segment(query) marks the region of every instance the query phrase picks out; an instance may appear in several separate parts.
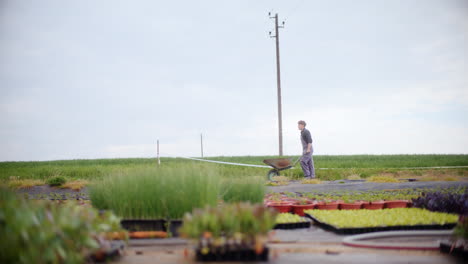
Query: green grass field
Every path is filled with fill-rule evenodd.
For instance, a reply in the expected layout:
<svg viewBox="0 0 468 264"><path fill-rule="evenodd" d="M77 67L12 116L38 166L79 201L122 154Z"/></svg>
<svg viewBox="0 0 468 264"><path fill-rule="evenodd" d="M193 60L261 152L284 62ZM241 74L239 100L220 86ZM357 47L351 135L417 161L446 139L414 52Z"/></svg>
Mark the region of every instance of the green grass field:
<svg viewBox="0 0 468 264"><path fill-rule="evenodd" d="M468 168L446 169L401 169L408 167L458 166L468 166L468 155L346 155L344 156L314 156L315 165L317 169L316 175L323 180L334 180L343 179L353 175L365 178L375 175L391 173L401 176L421 175L429 173L434 176L441 174L450 174L454 176L468 176ZM84 160L72 160L37 162L0 162L0 180L5 181L17 176L21 179L36 179L45 180L51 177L60 175L72 180L82 179L91 180L101 179L106 175L111 175L117 173L129 173L133 170L158 166L155 159L145 158L132 158L128 159L106 159ZM264 176L268 173L268 168L256 168L208 163L204 163L206 167L214 167L223 177ZM240 157L210 157L205 159L263 165L263 159L276 157L272 156L242 156ZM201 161L192 161L184 159L168 158L161 158L161 167L171 167L190 164L199 164ZM294 169L283 171L282 174L294 179L302 177L302 172L298 163ZM328 170L324 170L320 168L335 168ZM290 157L295 160L297 157Z"/></svg>
<svg viewBox="0 0 468 264"><path fill-rule="evenodd" d="M415 167L453 166L468 166L468 155L332 155L319 155L314 157L315 166L318 168L392 168ZM263 164L263 159L274 158L276 156L240 156L238 157L211 157L205 159L233 162L252 164ZM287 156L296 160L299 156Z"/></svg>

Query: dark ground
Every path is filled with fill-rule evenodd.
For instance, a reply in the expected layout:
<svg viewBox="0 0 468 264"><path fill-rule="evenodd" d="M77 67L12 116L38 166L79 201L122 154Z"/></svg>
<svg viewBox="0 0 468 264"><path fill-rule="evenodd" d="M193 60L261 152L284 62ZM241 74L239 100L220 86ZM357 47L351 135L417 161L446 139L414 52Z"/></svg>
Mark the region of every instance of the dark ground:
<svg viewBox="0 0 468 264"><path fill-rule="evenodd" d="M468 181L461 181L445 182L441 181L427 182L412 182L390 183L378 183L358 181L341 180L337 181L327 182L320 184L302 184L299 182L292 182L288 185L282 186L269 186L268 190L272 192L322 192L346 190L349 191L370 191L394 189L403 189L426 188L439 188L462 187L468 187Z"/></svg>

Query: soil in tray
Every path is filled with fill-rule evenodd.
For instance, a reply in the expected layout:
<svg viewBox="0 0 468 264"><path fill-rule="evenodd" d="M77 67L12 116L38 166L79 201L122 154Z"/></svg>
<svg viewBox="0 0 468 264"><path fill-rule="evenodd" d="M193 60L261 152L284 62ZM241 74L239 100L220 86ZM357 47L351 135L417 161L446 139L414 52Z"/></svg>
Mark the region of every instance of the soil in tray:
<svg viewBox="0 0 468 264"><path fill-rule="evenodd" d="M219 261L217 262L232 261L238 261L242 262L251 261L268 261L269 255L269 250L266 246L262 253L258 254L252 249L225 250L218 250L214 252L209 252L203 255L200 249L196 249L196 261L208 262Z"/></svg>
<svg viewBox="0 0 468 264"><path fill-rule="evenodd" d="M307 217L313 220L315 224L326 230L332 231L337 234L344 234L348 235L355 234L359 234L372 232L387 231L410 230L445 230L454 228L456 224L434 225L424 225L402 226L396 226L374 227L368 227L346 228L339 228L320 221L308 214L306 214Z"/></svg>

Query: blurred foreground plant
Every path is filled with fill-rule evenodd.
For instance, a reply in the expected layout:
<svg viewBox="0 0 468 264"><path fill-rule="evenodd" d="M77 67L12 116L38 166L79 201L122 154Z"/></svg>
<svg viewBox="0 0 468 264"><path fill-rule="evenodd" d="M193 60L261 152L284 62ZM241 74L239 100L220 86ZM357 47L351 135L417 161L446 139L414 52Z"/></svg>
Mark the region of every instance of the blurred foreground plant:
<svg viewBox="0 0 468 264"><path fill-rule="evenodd" d="M120 220L110 212L100 214L96 209L80 206L74 203L68 203L60 206L44 201L37 201L21 199L8 190L0 189L0 263L83 263L88 256L100 249L107 246L105 238L106 232L121 231Z"/></svg>

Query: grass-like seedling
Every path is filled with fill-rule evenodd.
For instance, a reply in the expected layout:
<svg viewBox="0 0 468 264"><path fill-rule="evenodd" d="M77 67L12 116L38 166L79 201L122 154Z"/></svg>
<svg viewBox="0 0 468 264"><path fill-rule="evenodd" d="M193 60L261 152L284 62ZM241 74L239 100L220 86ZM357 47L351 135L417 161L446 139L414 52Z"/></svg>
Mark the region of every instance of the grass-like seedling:
<svg viewBox="0 0 468 264"><path fill-rule="evenodd" d="M29 188L33 187L34 186L45 185L45 181L44 180L34 179L21 179L18 177L12 176L8 182L6 183L6 187L7 186L14 189Z"/></svg>
<svg viewBox="0 0 468 264"><path fill-rule="evenodd" d="M61 186L67 182L66 178L62 176L55 176L48 179L47 179L46 183L50 186Z"/></svg>
<svg viewBox="0 0 468 264"><path fill-rule="evenodd" d="M208 165L191 163L174 167L165 166L132 170L106 176L101 180L90 186L90 197L94 206L100 209L111 209L119 216L129 219L152 219L163 218L178 219L195 208L201 208L207 205L215 206L220 198L229 203L233 202L248 201L254 203L259 203L263 201L265 189L262 177L249 177L245 176L230 178L220 176L220 171Z"/></svg>
<svg viewBox="0 0 468 264"><path fill-rule="evenodd" d="M362 179L360 175L356 174L352 174L346 177L348 178L345 179L350 180L360 180Z"/></svg>
<svg viewBox="0 0 468 264"><path fill-rule="evenodd" d="M322 182L318 179L303 179L301 182L301 184L321 184Z"/></svg>
<svg viewBox="0 0 468 264"><path fill-rule="evenodd" d="M433 225L441 225L457 223L458 215L454 214L440 213L417 208L399 208L395 209L369 210L361 209L363 210L305 210L305 212L311 215L320 221L340 228L378 227L395 226Z"/></svg>
<svg viewBox="0 0 468 264"><path fill-rule="evenodd" d="M387 183L396 183L400 182L399 180L393 177L389 176L372 176L366 179L367 182Z"/></svg>
<svg viewBox="0 0 468 264"><path fill-rule="evenodd" d="M265 192L264 181L263 177L241 177L243 178L224 179L221 184L220 193L220 197L226 202L242 202L261 203L263 200Z"/></svg>
<svg viewBox="0 0 468 264"><path fill-rule="evenodd" d="M211 171L189 166L175 168L168 168L164 167L139 170L106 177L101 181L95 184L90 186L90 197L94 206L100 209L111 209L119 216L130 219L181 218L185 212L190 212L195 208L199 208L208 205L215 205L217 201L220 178Z"/></svg>
<svg viewBox="0 0 468 264"><path fill-rule="evenodd" d="M68 181L64 184L60 186L60 188L69 189L76 191L78 191L85 187L89 184L89 182L85 180L76 180L72 181Z"/></svg>
<svg viewBox="0 0 468 264"><path fill-rule="evenodd" d="M307 219L296 214L288 213L281 213L277 215L275 222L277 224L298 223L305 222L309 221Z"/></svg>

